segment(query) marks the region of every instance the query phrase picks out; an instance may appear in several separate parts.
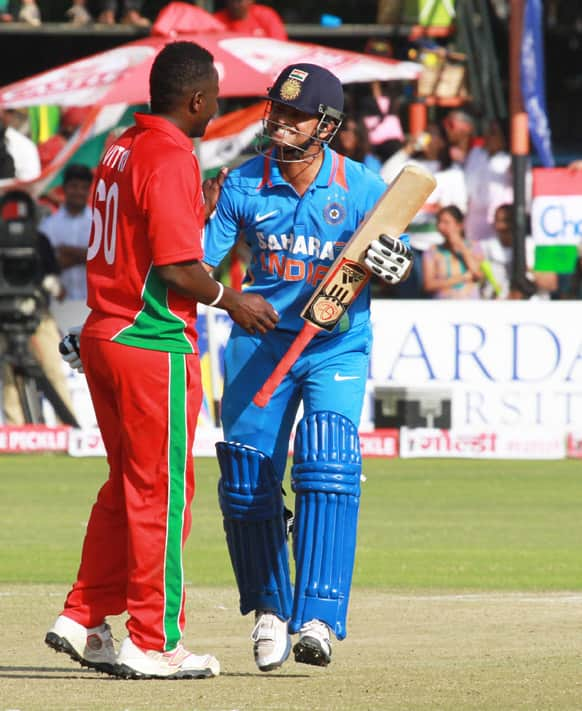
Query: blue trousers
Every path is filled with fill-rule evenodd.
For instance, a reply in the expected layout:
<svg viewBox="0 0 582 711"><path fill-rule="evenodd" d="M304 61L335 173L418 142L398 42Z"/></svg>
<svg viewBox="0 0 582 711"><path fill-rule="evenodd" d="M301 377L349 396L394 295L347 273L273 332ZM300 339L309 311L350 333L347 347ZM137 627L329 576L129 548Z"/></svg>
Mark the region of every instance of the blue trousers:
<svg viewBox="0 0 582 711"><path fill-rule="evenodd" d="M324 411L338 412L358 426L360 418L368 373L372 338L370 325L367 323L335 336L315 336L276 391L266 407L261 408L253 404L252 399L286 351L296 334L290 332L275 330L261 336L251 336L235 324L225 351L225 379L222 406L222 417L225 439L255 447L271 458L281 482L284 476L290 436L297 412L302 402L304 415Z"/></svg>

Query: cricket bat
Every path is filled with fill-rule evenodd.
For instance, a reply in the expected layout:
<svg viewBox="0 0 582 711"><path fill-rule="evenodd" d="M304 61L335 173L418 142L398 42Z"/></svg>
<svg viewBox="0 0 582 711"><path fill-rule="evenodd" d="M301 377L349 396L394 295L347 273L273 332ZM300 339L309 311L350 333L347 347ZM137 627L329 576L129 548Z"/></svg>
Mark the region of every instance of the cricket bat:
<svg viewBox="0 0 582 711"><path fill-rule="evenodd" d="M411 164L404 167L357 229L333 263L323 279L312 295L300 314L305 323L286 353L254 397L253 402L260 407L265 407L276 389L302 352L315 335L322 331L332 331L346 311L359 295L371 277L371 273L364 265L366 252L371 242L383 233L396 238L402 234L437 185L432 174L420 166Z"/></svg>

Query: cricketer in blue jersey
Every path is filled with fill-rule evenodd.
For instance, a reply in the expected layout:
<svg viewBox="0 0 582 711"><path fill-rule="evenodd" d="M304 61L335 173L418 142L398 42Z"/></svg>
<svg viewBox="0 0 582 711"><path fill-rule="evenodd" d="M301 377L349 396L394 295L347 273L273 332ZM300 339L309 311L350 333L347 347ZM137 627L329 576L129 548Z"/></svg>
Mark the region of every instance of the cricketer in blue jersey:
<svg viewBox="0 0 582 711"><path fill-rule="evenodd" d="M369 287L364 289L332 333L323 331L312 340L263 409L251 401L304 324L299 313L347 241L387 188L383 181L364 166L334 152L327 144L342 123L344 98L341 83L331 72L313 64L298 64L285 68L269 91L261 154L228 173L205 233L204 261L209 268L217 266L242 234L252 253L245 289L260 294L274 306L280 317L277 328L263 335L251 335L234 325L225 353L225 380L221 414L226 441L216 444L221 472L219 495L228 547L239 590L241 613L255 612L254 653L258 668L266 672L281 666L291 652L291 633L300 634L293 649L296 662L326 666L331 660L330 631L340 640L346 635L346 618L354 560L360 489L361 461L357 428L364 398L371 344ZM367 265L387 282L396 283L409 274L412 257L404 243L383 234L368 251ZM291 482L295 497L295 513L292 528L296 573L294 587L290 580L282 486L291 431L301 405L304 411L296 429Z"/></svg>

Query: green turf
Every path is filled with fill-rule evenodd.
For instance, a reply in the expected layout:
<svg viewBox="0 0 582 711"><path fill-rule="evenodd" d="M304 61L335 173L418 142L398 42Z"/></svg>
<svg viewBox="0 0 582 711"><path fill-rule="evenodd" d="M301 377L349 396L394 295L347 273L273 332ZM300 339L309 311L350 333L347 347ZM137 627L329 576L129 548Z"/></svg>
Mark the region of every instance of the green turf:
<svg viewBox="0 0 582 711"><path fill-rule="evenodd" d="M446 460L366 460L358 548L354 584L360 586L408 590L582 590L582 574L580 497L582 469L576 461L545 462ZM77 459L54 455L0 457L0 582L69 583L77 571L84 528L97 491L107 472L104 459ZM194 584L224 586L233 583L216 498L217 467L213 459L197 460L197 493L193 509L193 526L186 557L186 580Z"/></svg>

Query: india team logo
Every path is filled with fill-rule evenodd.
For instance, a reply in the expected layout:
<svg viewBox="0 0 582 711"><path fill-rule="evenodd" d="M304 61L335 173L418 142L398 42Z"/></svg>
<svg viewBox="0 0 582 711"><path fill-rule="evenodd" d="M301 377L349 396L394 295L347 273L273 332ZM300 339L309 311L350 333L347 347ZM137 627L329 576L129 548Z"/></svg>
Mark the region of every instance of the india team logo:
<svg viewBox="0 0 582 711"><path fill-rule="evenodd" d="M346 211L344 206L337 202L333 202L327 205L326 205L323 211L323 215L325 220L328 224L335 225L342 223L345 219L346 215Z"/></svg>
<svg viewBox="0 0 582 711"><path fill-rule="evenodd" d="M291 101L295 99L300 95L301 91L301 86L300 82L294 79L287 79L282 85L280 89L280 94L281 98L287 101Z"/></svg>

